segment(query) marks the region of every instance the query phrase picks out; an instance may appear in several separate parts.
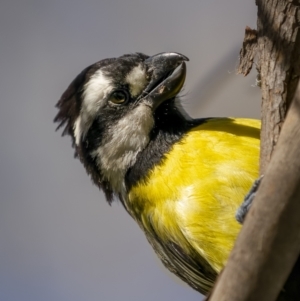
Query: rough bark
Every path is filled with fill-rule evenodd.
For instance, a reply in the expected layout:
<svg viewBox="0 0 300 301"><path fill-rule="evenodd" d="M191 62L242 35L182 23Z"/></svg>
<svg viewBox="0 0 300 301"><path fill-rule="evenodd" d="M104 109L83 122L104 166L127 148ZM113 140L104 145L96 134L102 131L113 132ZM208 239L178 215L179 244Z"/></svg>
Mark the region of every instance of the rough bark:
<svg viewBox="0 0 300 301"><path fill-rule="evenodd" d="M257 0L258 12L258 19L257 23L258 39L257 49L258 59L257 65L260 72L262 96L262 126L261 137L262 145L261 149L260 166L261 173L264 173L269 162L278 140L279 134L289 106L294 95L299 78L300 72L300 46L299 23L300 18L299 13L299 1L277 0Z"/></svg>
<svg viewBox="0 0 300 301"><path fill-rule="evenodd" d="M300 251L300 156L300 90L292 106L279 139L279 137L285 118L299 80L300 70L300 35L299 26L300 15L299 11L300 1L278 0L257 0L258 12L257 31L246 27L246 35L240 55L241 63L238 71L244 75L248 75L256 55L256 67L260 74L260 84L262 92L262 120L261 143L260 172L265 176L227 265L220 278L210 299L220 301L225 300L236 301L255 300L274 301L275 299L289 301L300 300L300 295L294 296L300 293L300 260L296 261ZM282 291L282 287L294 264L294 268Z"/></svg>
<svg viewBox="0 0 300 301"><path fill-rule="evenodd" d="M300 46L299 23L300 18L299 7L299 1L275 0L264 1L262 0L257 0L258 12L257 31L246 27L245 37L240 54L240 64L237 72L246 75L250 72L255 56L257 56L257 61L256 65L259 72L259 82L262 92L262 125L261 138L262 142L261 153L261 173L263 174L265 169L269 162L276 145L282 125L286 115L287 110L292 99L297 85L300 73Z"/></svg>

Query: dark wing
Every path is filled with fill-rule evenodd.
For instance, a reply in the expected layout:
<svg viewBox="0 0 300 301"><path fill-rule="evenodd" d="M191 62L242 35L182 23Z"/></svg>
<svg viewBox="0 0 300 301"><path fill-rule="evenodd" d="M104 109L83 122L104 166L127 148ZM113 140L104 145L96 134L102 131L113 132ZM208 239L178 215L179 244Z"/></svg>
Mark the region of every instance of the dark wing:
<svg viewBox="0 0 300 301"><path fill-rule="evenodd" d="M216 279L217 274L209 264L204 258L196 259L184 253L184 251L175 243L171 241L167 243L162 242L156 234L153 227L151 233L145 231L146 236L149 242L152 246L166 268L176 275L196 290L205 295L211 290Z"/></svg>

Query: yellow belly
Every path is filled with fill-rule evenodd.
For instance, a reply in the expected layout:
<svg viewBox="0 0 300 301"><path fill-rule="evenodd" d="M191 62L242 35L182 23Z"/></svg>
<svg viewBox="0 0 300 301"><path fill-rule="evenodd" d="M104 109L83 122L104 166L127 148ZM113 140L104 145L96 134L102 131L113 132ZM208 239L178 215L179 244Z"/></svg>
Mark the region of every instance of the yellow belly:
<svg viewBox="0 0 300 301"><path fill-rule="evenodd" d="M145 231L154 231L162 242L176 242L187 255L192 254L203 257L208 261L215 271L219 272L224 265L241 226L235 221L235 213L254 181L258 177L259 163L259 146L260 122L256 120L242 119L219 118L210 120L203 124L194 128L187 133L180 142L176 143L160 165L151 170L145 180L141 181L130 190L127 201L135 216Z"/></svg>

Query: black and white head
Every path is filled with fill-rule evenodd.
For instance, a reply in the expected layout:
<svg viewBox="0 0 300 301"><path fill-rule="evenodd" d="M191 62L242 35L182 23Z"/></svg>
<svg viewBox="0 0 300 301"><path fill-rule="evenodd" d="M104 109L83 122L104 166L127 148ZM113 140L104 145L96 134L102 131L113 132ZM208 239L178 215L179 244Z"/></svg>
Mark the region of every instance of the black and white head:
<svg viewBox="0 0 300 301"><path fill-rule="evenodd" d="M146 162L139 162L146 168L150 161L159 160L168 144L174 139L183 128L187 118L176 98L184 83L186 73L185 56L177 53L161 53L150 57L141 53L137 53L100 61L86 68L76 77L62 96L57 105L59 111L55 119L59 124L58 128L65 125L63 134L71 134L75 151L96 184L103 189L110 202L114 193L122 198L126 190L125 176L139 160L139 156L148 146L151 150L145 158ZM133 172L132 179L139 177Z"/></svg>

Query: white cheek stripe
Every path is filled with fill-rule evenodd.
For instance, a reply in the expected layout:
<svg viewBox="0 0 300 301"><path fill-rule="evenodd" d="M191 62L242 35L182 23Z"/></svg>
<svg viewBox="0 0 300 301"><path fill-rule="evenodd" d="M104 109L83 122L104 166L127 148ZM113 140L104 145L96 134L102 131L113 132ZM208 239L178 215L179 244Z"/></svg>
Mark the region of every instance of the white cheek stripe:
<svg viewBox="0 0 300 301"><path fill-rule="evenodd" d="M110 79L106 77L99 68L91 77L84 87L82 107L81 108L80 114L74 124L74 131L75 141L78 146L81 138L86 134L94 119L102 105L104 105L101 101L106 98L106 97L114 88L113 84Z"/></svg>
<svg viewBox="0 0 300 301"><path fill-rule="evenodd" d="M137 154L143 149L145 148L149 141L149 134L154 125L154 121L151 108L145 104L141 104L133 110L113 126L107 134L107 138L105 143L92 153L92 156L96 157L96 161L103 175L111 184L114 191L115 192L123 194L125 191L124 177L127 170L135 163Z"/></svg>

